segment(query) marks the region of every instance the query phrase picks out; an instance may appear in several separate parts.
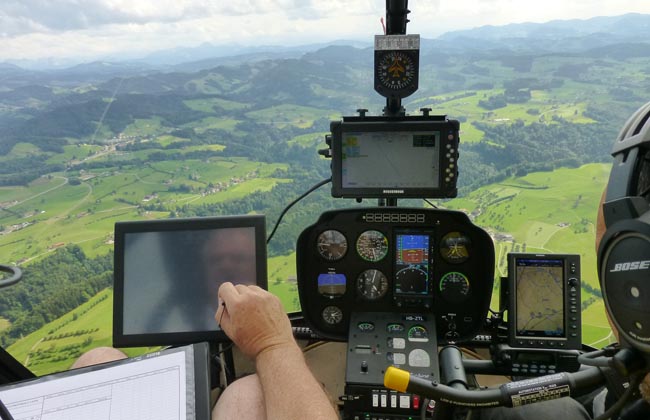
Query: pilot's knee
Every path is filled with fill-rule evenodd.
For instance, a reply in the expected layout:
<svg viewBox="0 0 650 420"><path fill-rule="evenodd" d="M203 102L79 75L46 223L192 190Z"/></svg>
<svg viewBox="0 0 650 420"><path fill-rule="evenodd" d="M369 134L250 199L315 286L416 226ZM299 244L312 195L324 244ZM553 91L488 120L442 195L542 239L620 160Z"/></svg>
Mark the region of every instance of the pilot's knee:
<svg viewBox="0 0 650 420"><path fill-rule="evenodd" d="M264 398L261 384L257 375L253 374L238 379L229 385L220 396L212 412L212 420L227 420L234 419L238 420L253 419L262 419L266 418L266 414L264 404Z"/></svg>
<svg viewBox="0 0 650 420"><path fill-rule="evenodd" d="M125 353L115 348L109 347L97 347L83 354L75 361L71 367L73 369L95 365L112 361L124 359L128 357Z"/></svg>

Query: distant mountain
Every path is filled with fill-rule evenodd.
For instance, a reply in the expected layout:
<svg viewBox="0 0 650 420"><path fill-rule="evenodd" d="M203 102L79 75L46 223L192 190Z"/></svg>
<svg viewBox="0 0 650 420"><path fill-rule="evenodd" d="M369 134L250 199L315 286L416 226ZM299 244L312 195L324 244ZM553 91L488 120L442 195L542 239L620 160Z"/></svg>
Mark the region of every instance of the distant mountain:
<svg viewBox="0 0 650 420"><path fill-rule="evenodd" d="M146 56L139 60L148 64L158 66L172 66L175 70L194 71L208 68L224 64L224 58L228 57L227 62L237 64L242 62L259 61L265 59L294 58L298 57L305 53L334 45L344 45L355 46L360 48L370 46L372 41L364 42L350 40L339 40L330 42L293 46L262 45L258 46L244 46L235 44L217 45L206 43L196 47L188 47L157 51Z"/></svg>
<svg viewBox="0 0 650 420"><path fill-rule="evenodd" d="M483 49L507 49L523 51L544 50L557 52L562 51L577 52L622 43L646 42L646 34L650 33L650 15L640 14L628 14L614 17L599 17L583 20L576 19L570 20L556 20L544 23L522 23L499 26L485 26L467 30L453 31L444 34L437 39L451 44L460 49L478 50Z"/></svg>
<svg viewBox="0 0 650 420"><path fill-rule="evenodd" d="M93 62L80 64L67 68L54 71L54 73L71 77L80 78L86 78L91 77L103 79L107 76L111 77L126 76L131 76L138 73L157 70L153 66L142 63L132 62L118 62L97 61Z"/></svg>

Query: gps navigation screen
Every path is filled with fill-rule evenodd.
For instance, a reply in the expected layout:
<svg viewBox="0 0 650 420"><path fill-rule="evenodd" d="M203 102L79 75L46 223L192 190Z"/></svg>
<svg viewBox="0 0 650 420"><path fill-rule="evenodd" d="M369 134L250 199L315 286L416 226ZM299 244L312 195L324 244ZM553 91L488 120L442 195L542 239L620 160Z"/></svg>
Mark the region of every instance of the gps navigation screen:
<svg viewBox="0 0 650 420"><path fill-rule="evenodd" d="M562 259L516 259L516 332L517 336L536 337L562 337L565 331L564 318L563 274L564 270Z"/></svg>
<svg viewBox="0 0 650 420"><path fill-rule="evenodd" d="M440 134L439 130L429 132L349 132L343 134L342 145L342 187L347 188L436 188L440 187L439 176L439 156Z"/></svg>

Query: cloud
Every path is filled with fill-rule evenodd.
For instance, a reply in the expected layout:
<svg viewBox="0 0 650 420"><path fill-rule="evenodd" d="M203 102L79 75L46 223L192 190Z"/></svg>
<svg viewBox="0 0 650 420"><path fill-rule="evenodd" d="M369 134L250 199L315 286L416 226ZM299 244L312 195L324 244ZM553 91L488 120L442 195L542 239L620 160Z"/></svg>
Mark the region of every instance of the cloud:
<svg viewBox="0 0 650 420"><path fill-rule="evenodd" d="M113 56L128 52L139 53L182 46L194 46L206 42L218 45L228 43L247 45L274 44L292 45L340 39L370 39L381 31L380 18L385 16L385 0L110 0L0 0L0 60L55 56L92 57ZM408 4L411 11L408 33L420 34L426 38L436 37L447 31L486 25L501 25L509 23L615 15L631 12L650 13L650 2L645 0L546 0L541 3L516 0L413 0Z"/></svg>
<svg viewBox="0 0 650 420"><path fill-rule="evenodd" d="M211 17L235 17L253 15L281 14L289 20L312 20L347 14L352 15L366 14L380 9L376 1L370 0L362 0L351 2L344 0L330 0L325 2L321 0L240 0L235 1L207 0L1 0L0 5L0 33L5 37L23 35L36 32L56 32L88 29L106 25L143 25L149 23L171 23Z"/></svg>

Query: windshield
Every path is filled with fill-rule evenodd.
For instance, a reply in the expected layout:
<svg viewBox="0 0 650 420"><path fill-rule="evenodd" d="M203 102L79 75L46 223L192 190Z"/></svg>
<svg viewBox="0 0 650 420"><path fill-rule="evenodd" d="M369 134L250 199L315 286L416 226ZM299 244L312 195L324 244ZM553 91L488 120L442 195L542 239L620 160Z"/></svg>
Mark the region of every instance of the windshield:
<svg viewBox="0 0 650 420"><path fill-rule="evenodd" d="M59 2L8 1L0 7L0 263L18 265L25 271L22 283L0 291L0 344L38 375L67 368L78 355L93 347L111 344L114 225L116 221L254 214L264 214L269 234L286 206L313 186L331 176L330 161L319 155L332 122L366 108L369 115L381 115L385 102L373 87L373 36L384 32L385 1L304 3L296 1L208 2L202 0L117 2L90 0ZM496 249L496 279L507 275L508 252L580 254L582 267L583 343L599 347L612 341L596 274L595 231L596 210L609 173L613 138L629 115L649 98L650 44L646 43L650 6L642 1L522 2L460 0L453 2L412 2L408 34L421 34L419 89L401 103L410 115L424 108L460 121L458 199L402 200L397 204L462 210L491 235ZM327 209L355 206L375 206L377 201L331 198L329 185L315 191L288 211L268 247L268 288L281 298L287 312L300 311L295 264L297 236ZM498 280L491 307L498 308Z"/></svg>

